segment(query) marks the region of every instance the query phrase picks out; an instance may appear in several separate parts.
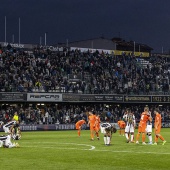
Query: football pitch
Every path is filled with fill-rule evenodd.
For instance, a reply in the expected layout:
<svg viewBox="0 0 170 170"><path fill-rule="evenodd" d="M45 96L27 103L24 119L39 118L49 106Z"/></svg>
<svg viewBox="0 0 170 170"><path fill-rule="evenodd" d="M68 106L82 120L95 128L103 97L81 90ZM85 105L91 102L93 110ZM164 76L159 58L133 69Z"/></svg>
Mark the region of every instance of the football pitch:
<svg viewBox="0 0 170 170"><path fill-rule="evenodd" d="M56 131L22 132L22 139L18 141L20 148L14 148L10 149L4 148L0 148L0 165L2 170L69 170L115 170L113 169L122 170L134 170L132 169L141 170L166 170L170 169L170 128L162 129L161 135L166 139L167 143L163 146L161 141L159 139L158 146L137 144L131 143L126 143L125 136L119 136L118 130L114 135L113 133L112 141L110 146L105 146L103 140L103 134L100 134L100 140L95 139L94 141L90 141L90 134L89 130L85 130L81 131L81 137L77 136L77 130L67 131ZM148 140L146 137L146 143Z"/></svg>

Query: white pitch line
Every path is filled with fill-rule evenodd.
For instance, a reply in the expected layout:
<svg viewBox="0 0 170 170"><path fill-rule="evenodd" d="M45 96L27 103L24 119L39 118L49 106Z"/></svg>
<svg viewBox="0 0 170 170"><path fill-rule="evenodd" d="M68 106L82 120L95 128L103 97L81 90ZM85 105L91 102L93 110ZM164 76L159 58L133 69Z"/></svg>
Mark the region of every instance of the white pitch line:
<svg viewBox="0 0 170 170"><path fill-rule="evenodd" d="M165 155L170 155L170 153L156 152L147 152L131 151L124 151L120 150L122 151L116 150L118 151L108 150L96 150L94 146L90 145L83 144L71 143L62 143L46 142L37 142L43 144L45 143L48 144L46 143L51 144L57 144L70 145L83 146L87 146L92 148L88 149L72 148L59 147L51 146L34 146L36 145L32 146L22 146L24 147L28 147L41 148L39 147L43 148L56 149L63 150L61 149L68 150L92 150L98 152L105 152L120 153L127 153L142 154L150 154ZM23 143L29 143L30 145L30 142L25 142ZM31 142L32 143L38 143L36 142Z"/></svg>
<svg viewBox="0 0 170 170"><path fill-rule="evenodd" d="M54 148L60 150L93 150L97 152L105 152L120 153L127 153L142 154L150 154L165 155L170 155L170 153L153 152L143 152L129 151L119 151L105 150L96 150L95 147L93 149L93 145L91 149L87 149L73 148L57 147L43 146L23 146L25 147L34 148L38 148L42 147L40 148L54 149ZM80 144L78 145L82 145L84 144Z"/></svg>
<svg viewBox="0 0 170 170"><path fill-rule="evenodd" d="M94 150L95 148L95 146L84 144L70 143L61 143L47 142L31 142L32 143L38 143L45 144L43 143L48 144L57 144L62 145L60 144L67 145L72 145L81 146L85 146L90 147L90 149L86 149L74 148L61 148L60 146L59 150L60 148L63 149L69 149L84 150ZM40 146L40 147L44 148L54 148L59 149L55 147L49 147L51 146L45 147ZM39 147L39 146L23 146L26 147ZM25 142L23 143L29 143L30 145L30 142Z"/></svg>
<svg viewBox="0 0 170 170"><path fill-rule="evenodd" d="M170 155L170 153L156 152L142 152L136 151L138 152L134 151L119 151L105 150L96 150L96 149L93 151L100 152L107 152L120 153L129 153L142 154L156 154L160 155L158 154L162 155L160 154L165 155Z"/></svg>

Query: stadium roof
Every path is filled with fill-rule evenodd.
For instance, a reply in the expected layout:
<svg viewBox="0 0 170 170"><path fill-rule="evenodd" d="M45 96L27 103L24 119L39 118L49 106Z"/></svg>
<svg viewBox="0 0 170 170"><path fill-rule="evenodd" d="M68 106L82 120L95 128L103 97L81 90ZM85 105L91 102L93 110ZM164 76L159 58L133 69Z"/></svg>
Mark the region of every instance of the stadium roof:
<svg viewBox="0 0 170 170"><path fill-rule="evenodd" d="M134 41L129 41L129 42L124 40L120 38L114 37L116 38L112 38L112 41L116 43L117 45L117 47L121 47L124 48L122 47L127 48L134 48ZM145 44L135 42L135 47L139 47L139 45L141 49L150 50L150 51L154 49L149 46Z"/></svg>
<svg viewBox="0 0 170 170"><path fill-rule="evenodd" d="M68 47L75 47L84 48L99 49L114 50L116 49L116 43L111 40L112 39L108 39L101 37L99 38L89 39L85 40L70 42L68 43ZM66 44L64 43L59 43L58 45L60 46L64 46L62 45L66 46Z"/></svg>
<svg viewBox="0 0 170 170"><path fill-rule="evenodd" d="M68 44L64 43L58 43L57 47L58 46L76 47L81 48L98 49L114 50L118 50L133 51L135 45L136 50L140 48L142 52L143 51L149 51L149 52L153 50L152 48L145 44L140 43L136 43L136 41L134 45L134 41L129 41L129 42L124 40L120 38L116 38L108 39L103 37L99 37L99 38L90 39L77 41L72 42L68 42Z"/></svg>

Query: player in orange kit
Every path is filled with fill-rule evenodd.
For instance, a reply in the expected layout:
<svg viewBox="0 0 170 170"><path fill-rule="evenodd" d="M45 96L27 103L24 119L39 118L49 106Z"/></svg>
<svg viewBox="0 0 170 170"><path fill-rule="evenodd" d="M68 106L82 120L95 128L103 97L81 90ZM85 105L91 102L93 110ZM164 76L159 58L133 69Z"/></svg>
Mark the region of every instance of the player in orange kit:
<svg viewBox="0 0 170 170"><path fill-rule="evenodd" d="M86 122L84 118L81 119L83 120L80 120L75 124L76 128L78 131L78 136L80 137L81 128L83 124L86 124Z"/></svg>
<svg viewBox="0 0 170 170"><path fill-rule="evenodd" d="M89 115L88 120L89 118L88 124L90 127L90 132L91 140L94 140L95 128L95 123L96 119L95 116L96 118L95 113L94 115L92 111L89 111Z"/></svg>
<svg viewBox="0 0 170 170"><path fill-rule="evenodd" d="M148 119L150 121L152 121L149 113L149 109L150 108L146 107L145 106L144 111L141 115L141 117L138 127L138 133L136 137L136 143L139 144L140 133L141 134L142 132L142 144L145 145L146 145L145 140L146 136L145 132L147 124Z"/></svg>
<svg viewBox="0 0 170 170"><path fill-rule="evenodd" d="M155 143L152 145L157 145L158 139L159 138L163 141L162 145L164 145L166 142L164 138L163 138L161 134L160 136L161 126L161 121L162 123L161 119L161 115L158 110L159 109L155 109L154 111L155 117L155 125L154 123L155 131Z"/></svg>
<svg viewBox="0 0 170 170"><path fill-rule="evenodd" d="M95 117L95 125L94 123L95 129L95 133L97 137L98 141L99 140L99 136L100 124L100 115L98 113Z"/></svg>
<svg viewBox="0 0 170 170"><path fill-rule="evenodd" d="M126 125L124 121L122 120L120 120L116 123L118 123L120 130L119 128L119 133L120 137L122 134L124 137L125 131L125 127Z"/></svg>

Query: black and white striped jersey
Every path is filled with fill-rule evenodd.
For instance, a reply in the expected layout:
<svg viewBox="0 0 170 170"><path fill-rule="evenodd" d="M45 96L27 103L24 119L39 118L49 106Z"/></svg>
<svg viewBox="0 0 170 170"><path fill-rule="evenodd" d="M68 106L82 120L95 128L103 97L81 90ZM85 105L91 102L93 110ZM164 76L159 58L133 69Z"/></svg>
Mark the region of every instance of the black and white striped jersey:
<svg viewBox="0 0 170 170"><path fill-rule="evenodd" d="M10 128L11 126L16 124L16 121L9 121L11 122L7 122L6 125L5 123L3 127L5 127L8 128L6 127Z"/></svg>
<svg viewBox="0 0 170 170"><path fill-rule="evenodd" d="M128 126L132 124L135 124L135 116L133 114L129 115L131 114L127 114L123 116L123 118L126 124L126 126Z"/></svg>
<svg viewBox="0 0 170 170"><path fill-rule="evenodd" d="M7 136L1 135L0 138L1 141L5 141L7 138Z"/></svg>

